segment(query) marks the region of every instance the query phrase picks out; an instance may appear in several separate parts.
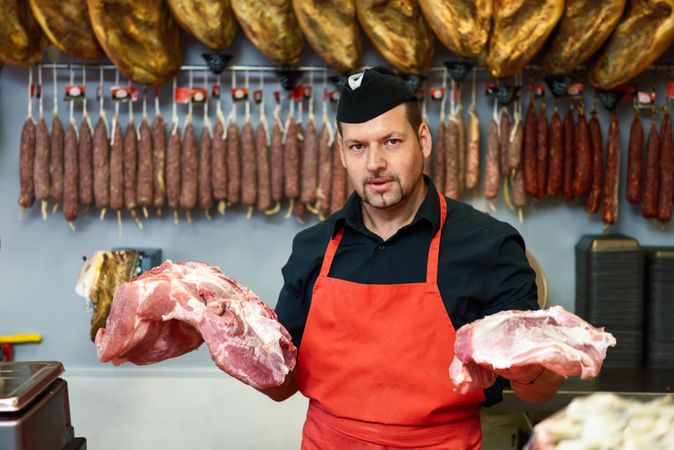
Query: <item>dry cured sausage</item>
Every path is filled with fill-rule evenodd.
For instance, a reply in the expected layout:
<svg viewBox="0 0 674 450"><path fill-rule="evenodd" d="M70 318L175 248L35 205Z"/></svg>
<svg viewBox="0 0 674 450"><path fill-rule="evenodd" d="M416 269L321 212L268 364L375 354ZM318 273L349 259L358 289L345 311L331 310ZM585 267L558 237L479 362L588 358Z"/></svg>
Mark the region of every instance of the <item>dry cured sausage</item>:
<svg viewBox="0 0 674 450"><path fill-rule="evenodd" d="M212 143L208 124L204 124L201 133L199 142L198 169L198 198L199 206L208 216L208 211L213 207L213 196L211 174L211 153Z"/></svg>
<svg viewBox="0 0 674 450"><path fill-rule="evenodd" d="M621 151L620 138L620 131L617 117L615 112L611 112L611 118L607 140L606 165L603 194L602 203L602 221L608 225L616 223L618 214L618 196L620 172L620 155Z"/></svg>
<svg viewBox="0 0 674 450"><path fill-rule="evenodd" d="M314 119L312 117L308 122L304 135L302 146L301 163L301 189L300 202L310 205L315 203L317 199L316 193L318 186L318 157L319 145L317 131Z"/></svg>
<svg viewBox="0 0 674 450"><path fill-rule="evenodd" d="M327 116L324 116L323 123L319 136L319 168L317 198L318 198L317 207L321 214L325 214L329 213L330 205L330 189L332 181L332 142L333 138L331 126L329 125Z"/></svg>
<svg viewBox="0 0 674 450"><path fill-rule="evenodd" d="M590 147L590 140L588 124L584 113L581 109L576 127L576 144L575 175L573 183L573 190L576 197L586 196L590 190L592 181L592 155Z"/></svg>
<svg viewBox="0 0 674 450"><path fill-rule="evenodd" d="M174 123L169 139L166 156L166 175L167 197L167 203L169 207L175 211L180 208L181 186L181 133L178 124Z"/></svg>
<svg viewBox="0 0 674 450"><path fill-rule="evenodd" d="M637 203L641 202L641 178L643 170L644 134L643 125L638 115L638 111L636 111L631 127L630 132L628 148L627 183L627 188L626 197L628 202L633 203Z"/></svg>
<svg viewBox="0 0 674 450"><path fill-rule="evenodd" d="M77 132L75 126L74 121L71 121L66 132L64 144L64 156L63 211L64 218L69 222L73 222L77 218L78 212L78 151Z"/></svg>
<svg viewBox="0 0 674 450"><path fill-rule="evenodd" d="M563 158L564 162L564 172L563 189L564 197L568 200L574 199L573 186L573 181L575 173L575 168L574 164L575 158L575 127L573 117L573 110L570 106L563 121L564 137L564 154Z"/></svg>
<svg viewBox="0 0 674 450"><path fill-rule="evenodd" d="M50 189L49 187L50 196L57 205L63 201L64 165L64 131L62 123L58 116L53 116L50 140L50 154L49 171Z"/></svg>
<svg viewBox="0 0 674 450"><path fill-rule="evenodd" d="M241 191L241 159L240 152L239 131L236 123L230 123L227 132L227 165L228 191L227 198L229 204L234 205L240 203Z"/></svg>
<svg viewBox="0 0 674 450"><path fill-rule="evenodd" d="M550 129L549 162L547 184L547 195L551 197L558 196L562 191L563 186L564 164L563 156L564 156L563 126L556 108L554 109L550 124Z"/></svg>
<svg viewBox="0 0 674 450"><path fill-rule="evenodd" d="M23 208L28 208L32 206L35 200L34 179L35 146L36 138L36 128L33 119L29 117L22 127L20 145L20 193L18 201L19 205Z"/></svg>
<svg viewBox="0 0 674 450"><path fill-rule="evenodd" d="M94 130L93 145L93 181L95 206L99 209L104 210L110 206L110 153L108 135L107 129L104 117L100 117L97 122Z"/></svg>
<svg viewBox="0 0 674 450"><path fill-rule="evenodd" d="M669 111L665 110L666 124L663 123L664 131L661 131L662 140L661 142L660 161L659 174L660 178L659 183L658 220L664 223L670 221L672 214L672 198L674 194L674 147L672 127Z"/></svg>
<svg viewBox="0 0 674 450"><path fill-rule="evenodd" d="M268 140L267 125L263 115L258 125L255 134L255 145L257 160L257 209L261 212L266 212L272 208L270 168L270 163L268 149Z"/></svg>
<svg viewBox="0 0 674 450"><path fill-rule="evenodd" d="M143 117L141 124L138 131L139 138L138 143L138 152L137 199L138 205L144 208L144 214L147 210L147 208L152 207L154 202L153 154L152 143L152 133L146 117Z"/></svg>
<svg viewBox="0 0 674 450"><path fill-rule="evenodd" d="M197 149L196 136L195 136L193 124L190 121L185 128L183 137L181 159L181 174L180 209L188 211L196 207L198 198L198 182L197 178L198 170Z"/></svg>
<svg viewBox="0 0 674 450"><path fill-rule="evenodd" d="M660 138L653 120L650 128L647 142L646 163L643 180L642 213L643 217L648 218L652 218L657 217L658 213L659 191L659 182Z"/></svg>
<svg viewBox="0 0 674 450"><path fill-rule="evenodd" d="M248 118L243 127L241 135L241 202L244 206L248 206L252 207L256 203L257 191L257 167L255 141L255 136L251 122Z"/></svg>
<svg viewBox="0 0 674 450"><path fill-rule="evenodd" d="M524 134L523 161L522 160L525 191L527 195L536 195L538 191L537 158L538 133L537 130L538 125L534 99L531 98L525 117Z"/></svg>
<svg viewBox="0 0 674 450"><path fill-rule="evenodd" d="M166 199L166 184L165 177L166 155L166 123L161 115L157 114L152 124L151 130L152 140L152 155L153 179L153 194L154 192L153 205L155 208L160 209L165 205Z"/></svg>
<svg viewBox="0 0 674 450"><path fill-rule="evenodd" d="M91 127L88 116L86 114L80 126L78 152L79 194L79 204L84 207L88 207L94 204L93 179L93 141Z"/></svg>
<svg viewBox="0 0 674 450"><path fill-rule="evenodd" d="M536 158L537 180L537 191L535 195L540 198L544 196L546 192L548 171L549 155L548 127L546 105L545 101L542 102L539 110L537 128L537 143Z"/></svg>
<svg viewBox="0 0 674 450"><path fill-rule="evenodd" d="M228 184L227 173L227 143L224 135L225 127L224 120L218 116L213 132L211 152L211 173L212 187L214 200L218 202L218 209L220 213L224 213L224 208L227 197Z"/></svg>
<svg viewBox="0 0 674 450"><path fill-rule="evenodd" d="M591 150L593 159L592 164L592 182L590 192L586 200L586 204L585 208L588 213L592 214L596 213L599 209L603 183L603 145L600 124L595 111L593 111L589 124Z"/></svg>
<svg viewBox="0 0 674 450"><path fill-rule="evenodd" d="M497 198L499 190L500 168L500 161L499 152L500 148L499 133L499 124L495 111L494 116L491 122L488 129L487 149L485 159L485 170L484 197L488 199Z"/></svg>

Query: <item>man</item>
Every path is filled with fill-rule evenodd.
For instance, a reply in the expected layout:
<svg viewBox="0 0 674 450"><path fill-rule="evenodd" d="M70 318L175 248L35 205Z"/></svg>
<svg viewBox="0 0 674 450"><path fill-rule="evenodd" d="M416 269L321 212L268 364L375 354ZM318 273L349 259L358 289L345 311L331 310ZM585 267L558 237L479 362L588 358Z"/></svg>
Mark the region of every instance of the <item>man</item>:
<svg viewBox="0 0 674 450"><path fill-rule="evenodd" d="M459 202L444 198L423 172L423 162L432 150L431 134L422 120L415 94L402 79L386 69L369 69L349 77L338 105L337 120L340 131L337 137L342 162L356 191L337 214L295 236L291 258L283 269L284 283L276 309L280 322L287 328L299 350L297 366L282 386L264 392L279 402L299 390L311 400L303 432L303 450L413 448L478 449L481 441L479 405L498 402L505 382L502 377L491 389L461 395L452 390L447 370L454 355L455 330L464 324L501 310L537 308L535 276L525 257L524 243L515 229ZM527 401L545 401L556 393L562 377L539 366L497 372L508 380L517 395Z"/></svg>

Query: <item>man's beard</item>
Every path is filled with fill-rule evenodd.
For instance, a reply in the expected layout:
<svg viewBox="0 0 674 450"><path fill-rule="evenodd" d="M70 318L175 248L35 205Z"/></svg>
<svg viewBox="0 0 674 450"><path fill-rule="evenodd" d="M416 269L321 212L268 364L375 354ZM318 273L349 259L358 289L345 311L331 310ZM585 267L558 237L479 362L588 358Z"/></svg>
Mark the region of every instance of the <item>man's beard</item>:
<svg viewBox="0 0 674 450"><path fill-rule="evenodd" d="M394 206L398 204L410 194L404 190L400 181L397 177L391 180L394 185L393 189L384 193L376 193L368 194L367 187L368 186L367 179L363 184L363 194L362 201L371 206L378 209L386 209Z"/></svg>

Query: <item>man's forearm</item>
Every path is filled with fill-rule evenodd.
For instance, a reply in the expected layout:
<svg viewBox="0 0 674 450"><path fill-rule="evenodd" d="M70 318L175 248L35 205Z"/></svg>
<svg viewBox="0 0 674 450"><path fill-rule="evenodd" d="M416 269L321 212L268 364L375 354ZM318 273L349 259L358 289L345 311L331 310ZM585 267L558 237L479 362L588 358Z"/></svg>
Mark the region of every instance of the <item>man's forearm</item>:
<svg viewBox="0 0 674 450"><path fill-rule="evenodd" d="M290 397L295 394L298 390L295 381L295 370L293 369L286 377L284 383L279 386L274 387L266 389L260 391L275 401L280 402Z"/></svg>
<svg viewBox="0 0 674 450"><path fill-rule="evenodd" d="M532 382L527 384L523 384L515 381L511 381L511 387L515 394L522 400L529 403L543 403L552 399L559 389L564 377L548 369L544 369L543 373Z"/></svg>

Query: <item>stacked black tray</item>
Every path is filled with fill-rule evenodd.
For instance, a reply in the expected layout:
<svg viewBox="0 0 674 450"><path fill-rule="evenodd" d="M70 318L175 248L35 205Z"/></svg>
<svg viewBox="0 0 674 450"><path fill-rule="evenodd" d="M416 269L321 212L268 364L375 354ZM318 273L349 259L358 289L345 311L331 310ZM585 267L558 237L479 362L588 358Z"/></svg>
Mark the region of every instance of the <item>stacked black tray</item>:
<svg viewBox="0 0 674 450"><path fill-rule="evenodd" d="M644 247L646 258L646 274L645 319L644 328L645 334L644 363L647 368L674 368L674 247Z"/></svg>
<svg viewBox="0 0 674 450"><path fill-rule="evenodd" d="M609 349L604 365L608 367L641 367L643 355L644 285L644 253L636 240L630 237L619 235L602 235L598 236L584 236L575 247L576 297L575 312L594 326L603 327L617 339L617 347Z"/></svg>

